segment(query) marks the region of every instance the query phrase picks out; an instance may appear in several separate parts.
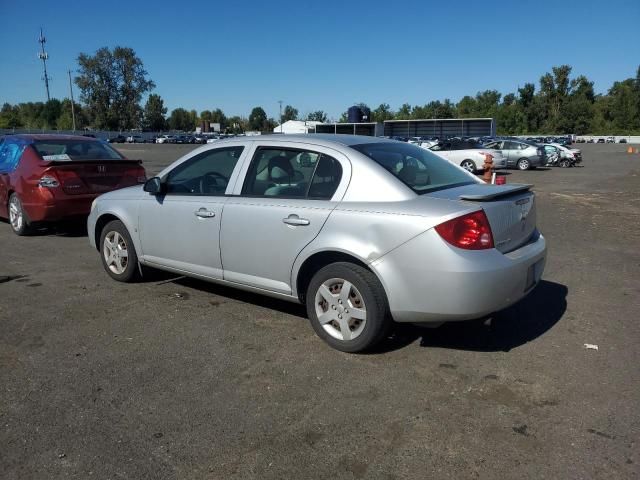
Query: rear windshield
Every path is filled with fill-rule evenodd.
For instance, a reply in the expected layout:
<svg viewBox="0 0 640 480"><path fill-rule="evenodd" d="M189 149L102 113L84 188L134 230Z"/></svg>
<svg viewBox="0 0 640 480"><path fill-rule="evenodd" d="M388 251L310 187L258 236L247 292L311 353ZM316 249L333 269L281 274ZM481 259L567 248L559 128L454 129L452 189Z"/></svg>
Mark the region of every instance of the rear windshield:
<svg viewBox="0 0 640 480"><path fill-rule="evenodd" d="M407 143L369 143L358 145L353 145L352 148L374 160L418 194L422 194L449 188L478 183L467 172L432 153L422 148Z"/></svg>
<svg viewBox="0 0 640 480"><path fill-rule="evenodd" d="M32 144L44 161L64 161L87 160L116 160L125 159L116 150L107 144L99 141L75 140L38 140Z"/></svg>

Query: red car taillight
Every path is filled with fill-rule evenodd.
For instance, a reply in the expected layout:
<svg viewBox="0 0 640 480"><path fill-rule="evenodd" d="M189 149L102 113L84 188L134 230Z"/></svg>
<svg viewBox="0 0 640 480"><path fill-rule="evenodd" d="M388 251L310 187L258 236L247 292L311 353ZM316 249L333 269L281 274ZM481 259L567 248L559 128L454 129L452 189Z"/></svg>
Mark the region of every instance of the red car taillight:
<svg viewBox="0 0 640 480"><path fill-rule="evenodd" d="M452 245L459 248L473 250L489 249L494 247L493 237L490 225L486 216L483 210L464 215L445 222L435 227L436 230L443 239Z"/></svg>

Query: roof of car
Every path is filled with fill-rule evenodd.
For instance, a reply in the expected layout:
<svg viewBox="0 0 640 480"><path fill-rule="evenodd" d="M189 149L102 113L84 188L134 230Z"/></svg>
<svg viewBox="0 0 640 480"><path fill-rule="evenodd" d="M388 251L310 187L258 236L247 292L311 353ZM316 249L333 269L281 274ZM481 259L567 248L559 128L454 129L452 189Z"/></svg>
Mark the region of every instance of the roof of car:
<svg viewBox="0 0 640 480"><path fill-rule="evenodd" d="M258 141L296 141L314 143L338 144L348 146L370 143L383 143L396 142L395 140L361 135L331 134L270 134L265 135L242 137L234 137L221 140L222 141L228 140L235 141L241 140Z"/></svg>

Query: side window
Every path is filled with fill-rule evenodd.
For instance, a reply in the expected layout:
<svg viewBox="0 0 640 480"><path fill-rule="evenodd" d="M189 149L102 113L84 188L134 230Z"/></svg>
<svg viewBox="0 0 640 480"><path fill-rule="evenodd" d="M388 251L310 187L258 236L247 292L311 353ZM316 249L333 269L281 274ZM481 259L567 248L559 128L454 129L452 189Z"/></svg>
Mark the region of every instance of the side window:
<svg viewBox="0 0 640 480"><path fill-rule="evenodd" d="M515 142L511 141L504 141L503 146L504 144L503 149L508 150L514 150L517 148L517 144Z"/></svg>
<svg viewBox="0 0 640 480"><path fill-rule="evenodd" d="M335 159L316 152L272 147L259 147L256 152L249 167L241 194L252 196L306 198L326 199L331 197L337 188L342 173L340 164Z"/></svg>
<svg viewBox="0 0 640 480"><path fill-rule="evenodd" d="M308 197L314 199L319 199L330 200L337 189L342 176L342 168L339 162L335 159L326 155L322 154L315 170L314 175L308 193Z"/></svg>
<svg viewBox="0 0 640 480"><path fill-rule="evenodd" d="M0 172L10 172L14 170L17 166L19 160L24 149L24 145L14 143L10 141L0 143Z"/></svg>
<svg viewBox="0 0 640 480"><path fill-rule="evenodd" d="M179 195L224 195L230 178L243 150L243 147L230 147L209 150L195 156L179 165L170 172L166 179L166 194Z"/></svg>

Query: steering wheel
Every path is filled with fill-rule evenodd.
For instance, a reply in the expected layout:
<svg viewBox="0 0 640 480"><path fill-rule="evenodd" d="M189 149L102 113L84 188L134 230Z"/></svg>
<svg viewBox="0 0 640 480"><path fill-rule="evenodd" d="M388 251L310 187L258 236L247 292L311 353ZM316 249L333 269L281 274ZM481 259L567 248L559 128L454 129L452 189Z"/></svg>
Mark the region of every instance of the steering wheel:
<svg viewBox="0 0 640 480"><path fill-rule="evenodd" d="M228 184L228 179L223 175L217 172L213 171L204 174L200 179L199 185L201 193L205 194L217 189L221 187L225 188Z"/></svg>

